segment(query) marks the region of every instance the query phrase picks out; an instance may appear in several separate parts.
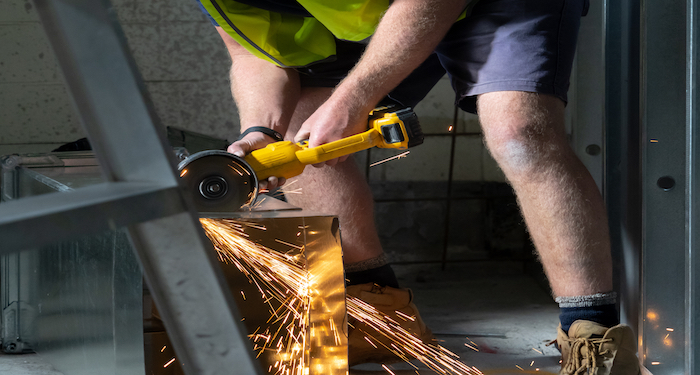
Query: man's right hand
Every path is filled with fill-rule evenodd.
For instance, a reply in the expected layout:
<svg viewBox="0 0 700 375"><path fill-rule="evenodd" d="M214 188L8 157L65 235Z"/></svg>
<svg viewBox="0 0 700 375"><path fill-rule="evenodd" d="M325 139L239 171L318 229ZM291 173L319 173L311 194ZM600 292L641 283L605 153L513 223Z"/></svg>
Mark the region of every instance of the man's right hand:
<svg viewBox="0 0 700 375"><path fill-rule="evenodd" d="M243 158L249 153L255 150L262 148L275 141L274 139L260 132L251 132L241 139L231 144L227 149L227 151L241 158ZM279 178L272 176L264 181L259 181L259 191L263 193L281 186L286 182L286 178Z"/></svg>

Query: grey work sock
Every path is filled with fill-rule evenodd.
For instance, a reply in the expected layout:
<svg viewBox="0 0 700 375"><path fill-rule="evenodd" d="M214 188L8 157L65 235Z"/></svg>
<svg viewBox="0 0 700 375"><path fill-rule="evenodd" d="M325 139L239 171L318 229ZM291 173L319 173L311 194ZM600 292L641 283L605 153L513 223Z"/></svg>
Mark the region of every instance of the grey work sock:
<svg viewBox="0 0 700 375"><path fill-rule="evenodd" d="M619 319L616 307L617 297L616 292L609 292L607 293L599 293L592 295L581 296L561 297L554 298L559 305L560 309L560 320L562 331L567 332L575 320L586 320L598 323L606 327L611 327L619 324Z"/></svg>
<svg viewBox="0 0 700 375"><path fill-rule="evenodd" d="M345 271L346 285L355 285L369 283L374 283L383 286L389 286L395 288L399 287L398 282L392 268L388 263L384 254L380 256L355 263L345 265Z"/></svg>

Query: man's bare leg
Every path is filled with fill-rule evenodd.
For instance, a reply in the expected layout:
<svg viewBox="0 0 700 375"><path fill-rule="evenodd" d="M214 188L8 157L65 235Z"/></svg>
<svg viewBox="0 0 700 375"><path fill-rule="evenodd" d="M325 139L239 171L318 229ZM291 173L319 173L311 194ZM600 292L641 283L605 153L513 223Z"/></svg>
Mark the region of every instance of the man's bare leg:
<svg viewBox="0 0 700 375"><path fill-rule="evenodd" d="M564 102L552 96L521 92L496 92L480 95L477 105L488 148L501 167L516 193L523 215L560 308L560 324L556 340L562 355L562 367L560 374L577 374L583 371L604 375L612 373L638 375L640 367L636 355L637 339L630 326L620 325L615 305L616 298L612 288L612 264L606 210L601 196L591 176L568 144L564 124ZM573 343L595 338L604 338L598 341L586 341L597 349L581 349Z"/></svg>
<svg viewBox="0 0 700 375"><path fill-rule="evenodd" d="M478 100L478 109L487 145L515 191L525 220L541 260L555 296L583 296L612 291L612 266L607 217L603 201L592 177L574 153L567 141L564 124L564 102L552 96L521 92L495 92L481 95Z"/></svg>
<svg viewBox="0 0 700 375"><path fill-rule="evenodd" d="M307 166L303 174L286 182L290 189L302 187L301 194L290 194L286 196L292 204L318 212L338 215L341 227L344 264L355 264L377 258L384 254L375 226L372 194L366 181L353 159L349 158L344 162L339 163L332 167L326 166L319 168ZM331 88L303 88L295 111L285 138L292 140L301 125L331 94Z"/></svg>

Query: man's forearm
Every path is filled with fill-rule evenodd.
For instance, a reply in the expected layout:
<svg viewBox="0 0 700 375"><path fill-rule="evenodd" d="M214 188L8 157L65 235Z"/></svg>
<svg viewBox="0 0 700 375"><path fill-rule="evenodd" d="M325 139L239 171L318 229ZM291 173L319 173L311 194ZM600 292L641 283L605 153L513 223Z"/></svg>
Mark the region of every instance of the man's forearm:
<svg viewBox="0 0 700 375"><path fill-rule="evenodd" d="M394 88L427 58L432 53L464 8L467 0L443 0L439 1L421 0L395 0L382 19L364 55L348 76L337 88L332 98L340 102L364 104L359 110L367 110L366 106L373 106Z"/></svg>
<svg viewBox="0 0 700 375"><path fill-rule="evenodd" d="M239 114L241 126L241 132L250 127L255 126L270 127L284 135L296 105L300 90L298 73L291 69L284 69L254 56L248 52L220 30L229 52L232 60L230 75L231 89Z"/></svg>
<svg viewBox="0 0 700 375"><path fill-rule="evenodd" d="M240 57L233 62L230 73L231 87L232 93L238 109L242 131L252 126L261 126L270 127L282 134L285 134L295 107L300 91L297 74L294 70L280 68L258 58L251 55L251 57Z"/></svg>

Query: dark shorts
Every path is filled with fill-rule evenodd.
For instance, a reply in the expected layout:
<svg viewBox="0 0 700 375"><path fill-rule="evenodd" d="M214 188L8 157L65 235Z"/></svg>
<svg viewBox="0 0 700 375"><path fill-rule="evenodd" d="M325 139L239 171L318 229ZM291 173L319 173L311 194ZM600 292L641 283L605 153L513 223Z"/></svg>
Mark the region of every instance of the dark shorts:
<svg viewBox="0 0 700 375"><path fill-rule="evenodd" d="M473 7L469 16L454 25L432 55L396 88L387 97L405 106L414 106L427 95L430 90L447 71L456 94L456 103L465 111L476 113L476 95L499 91L525 91L553 95L566 102L580 19L587 12L589 0L481 0ZM338 42L336 61L322 62L299 70L304 86L334 87L357 62L365 46L357 43Z"/></svg>

